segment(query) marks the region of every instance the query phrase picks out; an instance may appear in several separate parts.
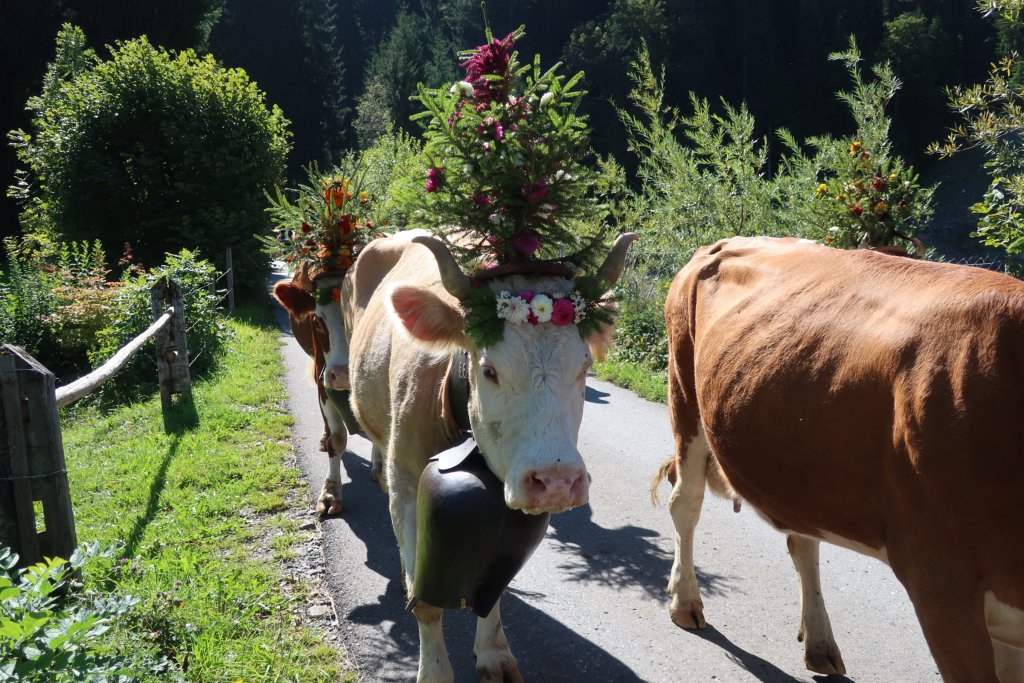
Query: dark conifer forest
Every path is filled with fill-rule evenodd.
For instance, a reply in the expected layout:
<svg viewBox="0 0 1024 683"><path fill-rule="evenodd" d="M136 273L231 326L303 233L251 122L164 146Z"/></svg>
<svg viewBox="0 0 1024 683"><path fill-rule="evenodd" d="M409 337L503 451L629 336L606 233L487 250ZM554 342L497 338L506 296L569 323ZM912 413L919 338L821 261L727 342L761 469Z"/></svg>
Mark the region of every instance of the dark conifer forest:
<svg viewBox="0 0 1024 683"><path fill-rule="evenodd" d="M828 54L845 49L853 35L867 66L888 60L904 86L889 107L895 151L923 170L936 162L923 151L953 123L946 101L945 88L984 81L988 65L1017 42L1019 36L980 15L973 0L885 0L878 2L836 0L489 0L486 10L493 33L500 37L524 23L528 34L518 47L525 61L538 52L546 65L561 59L569 71L584 70L588 95L583 106L593 128L593 147L630 168L634 163L615 109L629 103L629 68L644 43L655 67L665 69L667 103L686 112L691 92L714 103L747 104L760 130L775 145L774 131L785 127L799 139L821 134L844 135L853 126L848 109L835 95L849 84L843 65L829 60ZM103 58L105 45L147 34L153 45L209 53L226 66L242 67L291 122L290 180L297 178L309 161L330 165L346 149L364 147L390 126L415 133L413 95L418 82L435 87L458 76L456 52L483 42L483 13L477 0L156 0L142 4L119 0L12 0L0 8L0 39L5 85L0 91L0 126L5 131L27 127L26 100L40 91L47 63L54 58L54 38L64 21L83 28L90 44ZM5 196L0 217L0 235L17 232L17 206ZM0 171L9 186L16 167L14 152L6 146L0 156Z"/></svg>

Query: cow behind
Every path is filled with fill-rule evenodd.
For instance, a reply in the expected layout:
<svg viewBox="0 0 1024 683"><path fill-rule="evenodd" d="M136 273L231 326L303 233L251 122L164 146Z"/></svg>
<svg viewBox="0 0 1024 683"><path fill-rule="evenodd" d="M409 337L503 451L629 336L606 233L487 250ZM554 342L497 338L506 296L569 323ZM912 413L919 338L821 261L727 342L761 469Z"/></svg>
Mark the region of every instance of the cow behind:
<svg viewBox="0 0 1024 683"><path fill-rule="evenodd" d="M328 399L326 388L342 390L348 388L348 362L347 344L340 307L337 301L320 305L316 300L317 287L322 283L316 283L303 271L298 271L290 282L279 282L274 285L273 295L287 312L291 331L297 342L310 358L313 365L312 376L317 388L318 400L325 426L320 448L328 453L329 471L317 500L317 512L330 515L339 513L341 509L341 471L340 457L347 446L348 433L340 412ZM322 282L324 286L336 285L334 282Z"/></svg>
<svg viewBox="0 0 1024 683"><path fill-rule="evenodd" d="M702 627L705 619L693 568L693 538L706 482L717 494L743 498L776 527L786 532L803 591L801 635L807 638L807 662L812 669L839 673L842 667L818 587L817 542L826 540L886 561L907 590L943 679L950 681L1024 681L1024 507L1019 503L1024 477L1024 284L1010 277L968 267L914 261L863 251L840 251L793 239L733 238L699 250L673 281L664 310L669 338L669 408L676 443L675 480L669 506L677 531L675 560L669 584L672 620L686 628Z"/></svg>
<svg viewBox="0 0 1024 683"><path fill-rule="evenodd" d="M576 445L584 401L585 379L592 353L574 325L506 325L503 340L489 348L478 348L464 333L465 323L457 295L470 285L440 241L417 231L373 242L362 254L344 288L345 309L353 313L351 348L352 405L358 420L383 456L390 511L400 550L407 587L414 585L417 485L429 458L451 445L459 432L442 386L454 352L464 350L469 353L470 413L474 436L493 472L504 482L506 505L531 513L559 512L587 502L589 476ZM499 604L479 622L474 650L481 680L522 680L501 627ZM441 609L421 602L413 609L420 629L420 681L451 681L453 676L442 637ZM494 290L568 292L573 283L563 277L514 275L484 284ZM601 281L611 287L621 272L630 237L620 237L601 272ZM362 269L375 261L386 261L391 268L382 279L376 271L366 278Z"/></svg>

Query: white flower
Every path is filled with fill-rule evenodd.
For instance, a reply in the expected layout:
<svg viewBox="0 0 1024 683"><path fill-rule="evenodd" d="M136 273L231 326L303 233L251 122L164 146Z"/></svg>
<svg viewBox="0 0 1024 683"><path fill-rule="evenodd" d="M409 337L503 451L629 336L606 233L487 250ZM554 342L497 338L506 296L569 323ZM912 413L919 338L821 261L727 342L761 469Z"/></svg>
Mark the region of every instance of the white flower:
<svg viewBox="0 0 1024 683"><path fill-rule="evenodd" d="M516 296L511 298L509 305L508 314L505 319L514 324L522 324L526 322L530 312L530 304L520 297Z"/></svg>
<svg viewBox="0 0 1024 683"><path fill-rule="evenodd" d="M466 81L459 81L452 85L449 92L454 95L460 93L465 96L471 96L474 90L472 84Z"/></svg>
<svg viewBox="0 0 1024 683"><path fill-rule="evenodd" d="M530 304L531 309L540 324L550 321L553 309L553 301L549 296L542 294L536 294Z"/></svg>
<svg viewBox="0 0 1024 683"><path fill-rule="evenodd" d="M551 92L546 92L540 99L540 107L542 108L549 104L554 97L554 94Z"/></svg>
<svg viewBox="0 0 1024 683"><path fill-rule="evenodd" d="M493 224L499 224L502 219L500 214L496 213L493 213L488 216L490 222Z"/></svg>
<svg viewBox="0 0 1024 683"><path fill-rule="evenodd" d="M571 175L560 169L561 170L556 171L553 177L556 182L570 181L574 178Z"/></svg>
<svg viewBox="0 0 1024 683"><path fill-rule="evenodd" d="M473 173L474 169L474 167L472 163L465 163L463 167L463 171L468 175Z"/></svg>
<svg viewBox="0 0 1024 683"><path fill-rule="evenodd" d="M579 324L585 316L587 305L587 301L577 290L573 290L570 294L570 298L574 305L575 310L574 323Z"/></svg>

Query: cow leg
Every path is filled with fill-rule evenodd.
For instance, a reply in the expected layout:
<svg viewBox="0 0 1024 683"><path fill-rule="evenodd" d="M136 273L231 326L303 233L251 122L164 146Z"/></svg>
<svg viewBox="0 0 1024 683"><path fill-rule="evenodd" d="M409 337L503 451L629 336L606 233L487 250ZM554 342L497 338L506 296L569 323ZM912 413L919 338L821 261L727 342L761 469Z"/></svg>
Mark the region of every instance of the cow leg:
<svg viewBox="0 0 1024 683"><path fill-rule="evenodd" d="M845 668L840 651L834 639L829 617L826 610L820 584L819 561L819 541L794 534L787 534L787 546L799 579L801 592L801 618L798 640L804 643L806 667L812 671L828 675L845 675Z"/></svg>
<svg viewBox="0 0 1024 683"><path fill-rule="evenodd" d="M946 558L938 549L959 552L959 548L951 547L947 538L940 544L931 539L928 546L936 552L922 553L920 544L904 552L893 544L889 544L889 559L894 572L906 588L919 620L926 640L943 680L960 683L998 683L994 652L986 622L983 595L970 566L965 566L961 555Z"/></svg>
<svg viewBox="0 0 1024 683"><path fill-rule="evenodd" d="M327 444L329 471L317 500L316 509L319 514L332 515L340 513L342 508L341 481L341 457L347 446L347 430L340 414L332 403L324 396L321 400L321 407L325 420L329 426L330 434Z"/></svg>
<svg viewBox="0 0 1024 683"><path fill-rule="evenodd" d="M512 654L501 621L499 600L486 617L478 619L474 647L478 681L490 683L522 683L523 679L516 660Z"/></svg>
<svg viewBox="0 0 1024 683"><path fill-rule="evenodd" d="M697 434L684 444L676 433L676 479L669 501L669 509L675 528L675 554L667 591L671 594L670 614L673 622L678 626L689 629L704 628L706 624L693 561L693 542L695 529L698 522L704 497L709 449L702 428L698 427Z"/></svg>
<svg viewBox="0 0 1024 683"><path fill-rule="evenodd" d="M454 673L448 657L442 630L443 609L421 602L414 607L413 611L418 623L420 646L420 655L417 679L418 683L454 683Z"/></svg>
<svg viewBox="0 0 1024 683"><path fill-rule="evenodd" d="M382 489L386 494L388 490L386 480L383 474L383 458L381 450L374 444L371 449L371 478L381 486Z"/></svg>

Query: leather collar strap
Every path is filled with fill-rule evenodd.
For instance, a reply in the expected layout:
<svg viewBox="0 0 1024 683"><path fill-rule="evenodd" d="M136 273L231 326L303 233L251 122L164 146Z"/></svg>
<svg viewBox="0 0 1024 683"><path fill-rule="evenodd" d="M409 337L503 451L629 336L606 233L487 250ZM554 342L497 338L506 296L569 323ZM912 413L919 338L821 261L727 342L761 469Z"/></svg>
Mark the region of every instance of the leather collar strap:
<svg viewBox="0 0 1024 683"><path fill-rule="evenodd" d="M468 406L470 397L469 370L469 356L467 351L458 351L453 355L449 370L449 376L447 380L447 397L455 423L461 431L471 431Z"/></svg>

